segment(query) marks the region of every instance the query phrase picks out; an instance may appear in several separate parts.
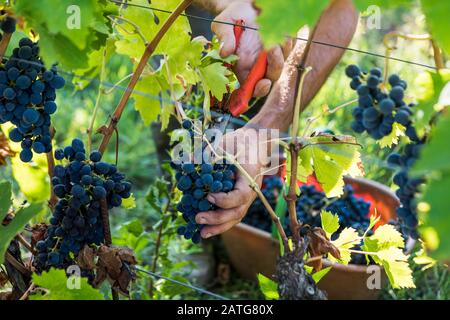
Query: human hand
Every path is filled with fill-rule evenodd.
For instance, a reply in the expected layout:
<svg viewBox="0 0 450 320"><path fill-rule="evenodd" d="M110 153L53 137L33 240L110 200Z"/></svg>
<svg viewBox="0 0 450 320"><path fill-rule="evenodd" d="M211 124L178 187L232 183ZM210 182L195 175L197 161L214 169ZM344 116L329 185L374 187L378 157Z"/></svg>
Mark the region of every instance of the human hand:
<svg viewBox="0 0 450 320"><path fill-rule="evenodd" d="M256 23L257 12L250 2L240 1L235 1L231 3L214 19L220 22L214 22L211 26L212 31L216 34L222 45L220 53L222 57L226 57L232 54L236 54L239 58L234 69L240 83L243 83L255 62L262 48L261 39L258 32L253 29L258 27ZM273 82L277 81L281 74L285 59L289 54L291 45L284 45L283 47L275 46L268 51L268 65L266 74L264 79L262 79L256 84L254 92L254 97L262 97L268 95ZM221 22L235 23L240 20L244 20L245 26L253 28L244 30L237 48L236 50L236 42L233 25L225 24Z"/></svg>
<svg viewBox="0 0 450 320"><path fill-rule="evenodd" d="M227 193L223 192L219 193L211 194L207 196L208 201L218 207L217 210L198 213L196 216L196 223L207 225L201 231L202 238L207 238L224 232L240 222L245 215L248 209L256 197L256 193L250 186L250 181L239 171L237 170L235 186L233 190ZM265 141L258 143L254 143L258 136L257 130L252 128L244 127L231 133L224 135L221 143L222 147L230 154L237 155L239 163L252 179L261 187L262 179L261 173L264 166L264 158L258 156L262 152L267 153L267 145Z"/></svg>

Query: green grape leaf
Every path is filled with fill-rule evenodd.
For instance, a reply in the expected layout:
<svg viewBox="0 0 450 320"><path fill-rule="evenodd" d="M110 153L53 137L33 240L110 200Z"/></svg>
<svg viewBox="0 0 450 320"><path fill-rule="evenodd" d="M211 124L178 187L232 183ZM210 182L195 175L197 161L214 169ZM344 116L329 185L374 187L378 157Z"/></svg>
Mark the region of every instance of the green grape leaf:
<svg viewBox="0 0 450 320"><path fill-rule="evenodd" d="M319 271L312 274L312 277L315 282L316 283L317 283L327 274L331 271L332 267L330 266L331 267L324 268Z"/></svg>
<svg viewBox="0 0 450 320"><path fill-rule="evenodd" d="M221 101L225 93L227 93L227 85L229 81L227 76L230 72L222 63L218 62L217 63L213 63L203 67L200 67L199 70L204 85L208 89L204 91L210 91L214 97Z"/></svg>
<svg viewBox="0 0 450 320"><path fill-rule="evenodd" d="M43 295L38 294L30 296L30 300L104 300L103 295L89 284L87 278L82 277L78 278L72 277L68 278L65 271L51 268L49 272L44 272L40 275L34 273L32 279L34 284L45 289L49 292ZM79 287L76 286L78 281Z"/></svg>
<svg viewBox="0 0 450 320"><path fill-rule="evenodd" d="M166 57L169 67L171 83L180 85L195 84L198 80L195 70L201 63L202 52L204 48L203 42L198 38L191 40L189 20L185 16L180 16L173 24L164 36L153 54ZM169 15L164 13L154 12L150 10L143 10L140 7L130 6L121 11L122 17L125 21L121 21L116 28L120 37L115 43L117 52L138 61L141 57L145 49L144 37L147 42L153 38ZM153 0L152 5L160 9L172 11L179 3L177 0ZM133 4L148 6L148 0L135 0ZM158 72L163 74L167 77L167 69L162 66ZM159 23L155 23L155 15L158 17ZM127 22L127 20L132 22L134 26ZM137 27L142 37L136 31Z"/></svg>
<svg viewBox="0 0 450 320"><path fill-rule="evenodd" d="M345 175L356 176L363 175L358 165L361 161L360 158L359 147L356 143L356 139L349 136L341 136L322 135L311 138L308 145L304 148L311 148L310 159L305 159L306 163L312 162L315 174L318 181L321 185L328 197L335 197L342 194L344 185L343 176Z"/></svg>
<svg viewBox="0 0 450 320"><path fill-rule="evenodd" d="M356 230L352 228L344 228L336 240L331 241L333 245L339 249L341 258L339 259L334 258L331 254L328 254L328 259L333 262L338 262L347 266L351 259L351 252L348 250L359 244L361 240Z"/></svg>
<svg viewBox="0 0 450 320"><path fill-rule="evenodd" d="M322 211L321 214L321 218L322 228L325 232L328 238L330 238L332 234L336 232L339 228L340 227L339 222L339 217L336 213L336 215L328 211Z"/></svg>
<svg viewBox="0 0 450 320"><path fill-rule="evenodd" d="M12 239L21 231L29 221L43 209L44 203L34 203L26 207L22 208L17 211L13 220L6 226L0 225L0 265L4 262L5 253Z"/></svg>
<svg viewBox="0 0 450 320"><path fill-rule="evenodd" d="M155 76L146 76L140 78L133 92L132 97L134 101L135 109L139 112L142 119L145 125L148 125L152 122L157 120L162 108L162 99L158 100L159 95L161 91L161 87Z"/></svg>
<svg viewBox="0 0 450 320"><path fill-rule="evenodd" d="M450 246L450 220L448 217L448 209L450 206L450 200L448 196L448 193L450 189L450 171L446 171L440 178L436 178L429 182L421 199L425 203L429 204L430 211L425 216L424 226L421 229L424 235L428 235L425 239L426 244L427 243L435 238L437 243L435 250L429 254L434 258L440 260L445 260L449 258ZM429 237L431 231L433 236L431 240ZM428 232L424 233L426 229ZM445 150L441 150L442 153Z"/></svg>
<svg viewBox="0 0 450 320"><path fill-rule="evenodd" d="M131 209L136 208L136 201L133 192L129 198L124 198L122 201L122 202L121 206L126 209Z"/></svg>
<svg viewBox="0 0 450 320"><path fill-rule="evenodd" d="M450 171L450 155L450 151L448 147L448 143L450 136L450 115L443 115L439 120L431 135L432 139L427 143L421 151L420 157L415 164L412 171L413 174L426 174L431 172L429 171Z"/></svg>
<svg viewBox="0 0 450 320"><path fill-rule="evenodd" d="M9 181L0 181L0 223L4 218L10 208L12 203L11 198L12 197L11 184Z"/></svg>
<svg viewBox="0 0 450 320"><path fill-rule="evenodd" d="M276 44L281 43L285 40L284 36L295 36L298 30L305 25L314 26L323 11L329 3L329 0L305 0L301 1L291 0L280 1L266 0L256 0L256 6L261 9L261 13L257 20L257 21L260 26L260 31L264 44L268 47Z"/></svg>
<svg viewBox="0 0 450 320"><path fill-rule="evenodd" d="M403 253L404 243L402 235L391 225L383 225L376 229L373 235L365 238L361 249L364 251L375 253L371 256L376 263L382 265L385 269L391 284L395 288L409 288L414 287L412 272L408 264L408 256Z"/></svg>
<svg viewBox="0 0 450 320"><path fill-rule="evenodd" d="M16 14L24 19L39 34L40 42L46 44L41 46L41 54L45 62L50 64L58 62L69 68L77 68L87 65L87 56L96 42L96 46L100 39L107 39L103 34L109 30L107 25L109 22L104 15L105 12L114 12L115 6L105 1L85 0L77 1L75 5L72 0L47 0L45 5L35 1L15 1L13 8ZM48 17L53 17L49 21Z"/></svg>
<svg viewBox="0 0 450 320"><path fill-rule="evenodd" d="M377 141L381 148L389 147L389 148L393 146L394 145L398 144L399 138L404 135L406 128L400 124L396 122L394 122L391 133L388 135Z"/></svg>
<svg viewBox="0 0 450 320"><path fill-rule="evenodd" d="M18 153L12 160L12 171L14 178L18 184L22 193L26 196L28 200L34 202L47 200L50 195L50 187L47 168L46 155L44 154L35 154L33 156L33 162L31 165L27 163L23 163L20 159Z"/></svg>
<svg viewBox="0 0 450 320"><path fill-rule="evenodd" d="M401 248L391 247L389 248L378 251L376 257L383 266L385 270L391 284L393 288L416 288L413 280L412 271L408 263L408 256L404 254Z"/></svg>
<svg viewBox="0 0 450 320"><path fill-rule="evenodd" d="M450 70L443 69L437 72L424 72L419 74L416 79L414 84L417 91L416 93L418 102L418 106L415 108L419 108L421 112L420 116L416 116L415 121L415 125L418 130L428 126L431 119L436 112L443 107L439 105L439 100L440 94L445 86L450 80Z"/></svg>
<svg viewBox="0 0 450 320"><path fill-rule="evenodd" d="M314 172L313 168L311 158L312 160L312 149L308 147L306 148L301 149L298 155L299 157L297 169L297 179L302 182L306 183L307 181L308 176L309 176ZM290 166L289 165L288 170L290 170Z"/></svg>
<svg viewBox="0 0 450 320"><path fill-rule="evenodd" d="M261 292L262 292L267 300L278 300L279 296L277 288L277 284L276 282L261 274L258 274L257 276Z"/></svg>
<svg viewBox="0 0 450 320"><path fill-rule="evenodd" d="M396 230L394 226L389 224L385 224L377 228L372 236L364 238L365 243L368 244L370 252L374 248L376 248L375 252L382 249L387 249L393 246L400 248L404 248L404 240L401 234Z"/></svg>
<svg viewBox="0 0 450 320"><path fill-rule="evenodd" d="M450 53L450 39L448 35L448 31L450 27L448 19L448 12L450 12L450 2L448 1L425 0L421 0L422 9L426 17L427 24L430 30L433 37L438 43L445 52Z"/></svg>
<svg viewBox="0 0 450 320"><path fill-rule="evenodd" d="M425 220L423 230L428 230L432 229L439 242L439 247L432 254L433 257L439 259L447 259L450 251L450 235L448 231L450 228L450 221L447 213L450 206L450 200L448 196L448 191L450 187L450 164L448 160L450 157L450 151L448 147L448 141L450 138L450 114L442 114L431 134L431 139L424 147L421 152L421 156L413 166L412 173L418 175L426 175L430 181L426 185L421 200L430 207L428 214L424 215ZM426 242L430 241L426 238Z"/></svg>

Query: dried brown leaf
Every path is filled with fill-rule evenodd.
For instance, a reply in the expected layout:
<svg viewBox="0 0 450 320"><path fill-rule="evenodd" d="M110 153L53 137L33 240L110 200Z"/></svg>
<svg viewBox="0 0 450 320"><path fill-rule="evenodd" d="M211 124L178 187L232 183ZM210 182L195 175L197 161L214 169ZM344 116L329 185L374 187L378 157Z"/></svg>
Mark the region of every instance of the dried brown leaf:
<svg viewBox="0 0 450 320"><path fill-rule="evenodd" d="M79 253L76 259L77 264L83 269L89 270L93 270L96 266L95 261L95 253L93 249L87 245L85 245L85 246Z"/></svg>
<svg viewBox="0 0 450 320"><path fill-rule="evenodd" d="M315 227L309 231L307 235L309 239L308 251L309 251L311 257L323 256L329 253L337 259L340 259L340 253L337 247L334 246L328 238L325 232L322 228ZM311 262L311 266L317 271L321 270L322 266L322 260L318 259Z"/></svg>

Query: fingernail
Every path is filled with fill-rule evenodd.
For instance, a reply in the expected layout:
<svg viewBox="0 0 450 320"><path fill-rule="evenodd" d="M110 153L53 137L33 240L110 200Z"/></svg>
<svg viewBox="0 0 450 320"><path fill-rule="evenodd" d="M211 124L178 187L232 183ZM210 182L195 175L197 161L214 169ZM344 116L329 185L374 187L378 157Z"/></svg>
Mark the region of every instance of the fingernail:
<svg viewBox="0 0 450 320"><path fill-rule="evenodd" d="M213 235L211 233L207 233L204 237L206 239L211 237Z"/></svg>
<svg viewBox="0 0 450 320"><path fill-rule="evenodd" d="M208 195L207 198L207 200L213 204L217 203L216 202L215 198L211 195Z"/></svg>

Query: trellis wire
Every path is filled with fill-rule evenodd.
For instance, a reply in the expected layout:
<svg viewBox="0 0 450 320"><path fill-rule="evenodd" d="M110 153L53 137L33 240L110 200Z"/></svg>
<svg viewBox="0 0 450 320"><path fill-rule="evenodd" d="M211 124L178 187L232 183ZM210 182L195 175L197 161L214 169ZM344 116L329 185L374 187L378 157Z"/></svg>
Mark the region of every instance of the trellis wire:
<svg viewBox="0 0 450 320"><path fill-rule="evenodd" d="M193 290L202 294L208 295L217 299L222 300L229 300L229 299L225 297L207 290L190 284L166 277L160 274L156 273L137 267L133 267L133 269L137 271L148 275L152 277L165 280L173 283Z"/></svg>
<svg viewBox="0 0 450 320"><path fill-rule="evenodd" d="M320 45L327 46L354 52L368 55L380 58L387 59L404 63L418 66L435 70L439 70L437 67L418 62L403 59L376 53L355 48L347 47L321 41L313 40L312 39L312 43ZM259 31L259 28L248 26L243 26L235 23L217 20L190 14L184 13L180 15L187 17L195 19L227 25L234 26L242 27L254 31ZM121 5L140 8L170 14L172 13L172 11L153 7L136 4L129 3L125 1L109 0L108 1L116 4ZM294 38L298 40L307 42L308 38L296 37Z"/></svg>

